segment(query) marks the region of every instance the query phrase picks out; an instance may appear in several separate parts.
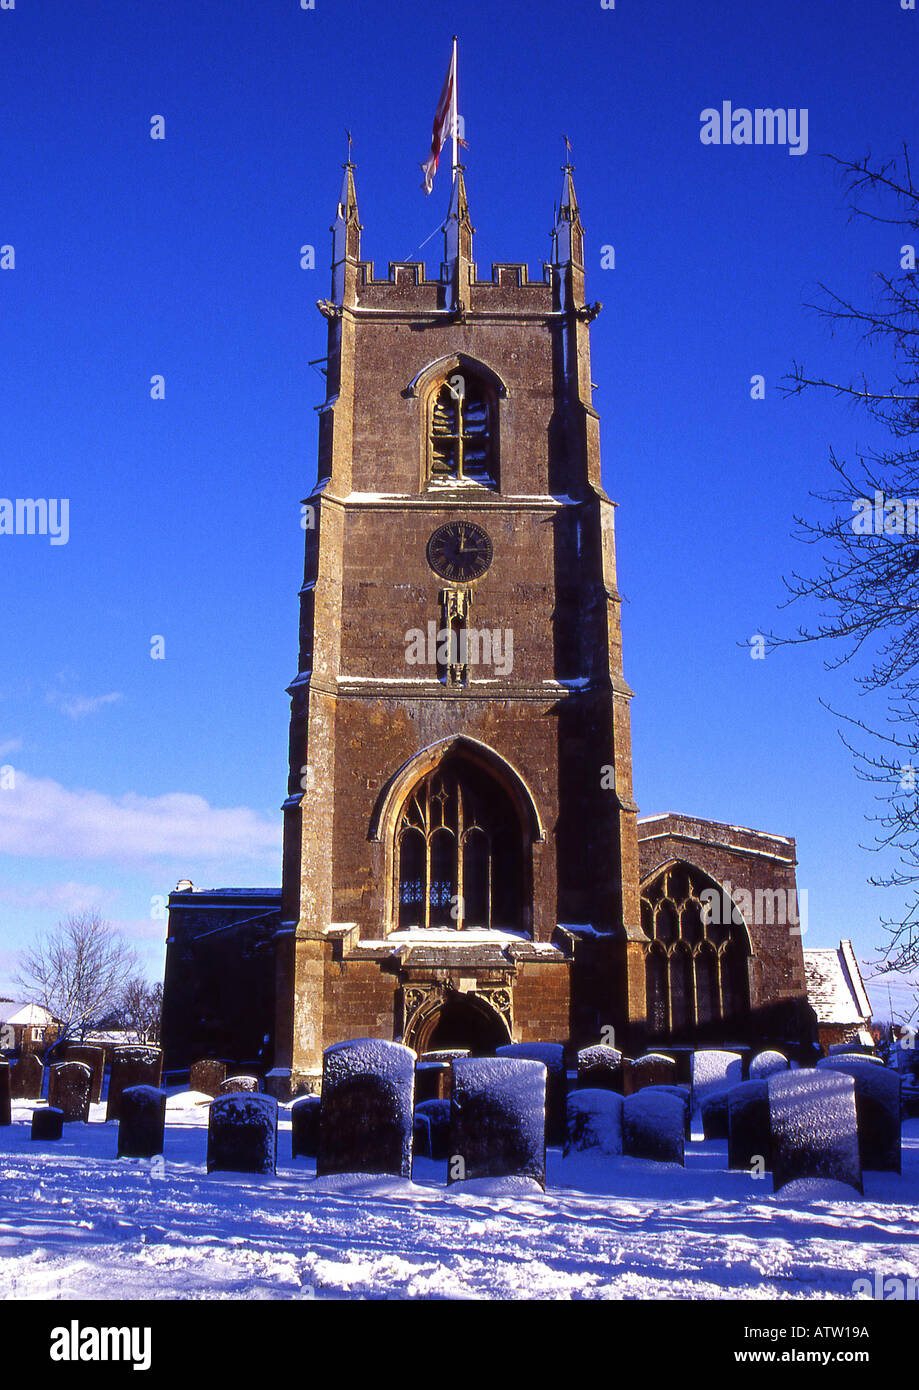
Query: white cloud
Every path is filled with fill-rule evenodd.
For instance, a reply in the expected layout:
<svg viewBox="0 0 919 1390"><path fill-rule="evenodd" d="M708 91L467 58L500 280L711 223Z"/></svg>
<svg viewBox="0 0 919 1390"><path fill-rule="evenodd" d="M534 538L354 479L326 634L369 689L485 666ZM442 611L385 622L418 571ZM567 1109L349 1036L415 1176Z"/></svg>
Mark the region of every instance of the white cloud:
<svg viewBox="0 0 919 1390"><path fill-rule="evenodd" d="M0 742L0 759L11 753L19 751L22 746L22 738L14 738Z"/></svg>
<svg viewBox="0 0 919 1390"><path fill-rule="evenodd" d="M80 719L108 705L119 702L123 697L122 692L112 692L102 695L89 697L66 693L61 691L50 691L45 699L47 703L60 710L74 720Z"/></svg>
<svg viewBox="0 0 919 1390"><path fill-rule="evenodd" d="M131 864L170 857L192 864L202 859L276 862L281 842L280 823L262 818L247 807L214 808L201 796L176 792L150 798L131 792L117 798L91 790L71 790L50 779L38 779L19 772L14 789L0 791L0 853L24 857L102 860Z"/></svg>
<svg viewBox="0 0 919 1390"><path fill-rule="evenodd" d="M50 910L66 915L94 909L102 909L118 895L99 886L72 881L54 884L26 886L0 886L0 905L21 909Z"/></svg>

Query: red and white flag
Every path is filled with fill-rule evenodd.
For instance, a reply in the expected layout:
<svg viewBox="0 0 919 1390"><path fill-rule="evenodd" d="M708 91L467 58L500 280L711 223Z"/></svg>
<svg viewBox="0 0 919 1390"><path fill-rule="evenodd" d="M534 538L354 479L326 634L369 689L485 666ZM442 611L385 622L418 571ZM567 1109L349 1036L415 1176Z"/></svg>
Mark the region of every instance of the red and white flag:
<svg viewBox="0 0 919 1390"><path fill-rule="evenodd" d="M433 179L438 167L439 157L443 146L453 129L453 114L455 109L456 49L455 43L452 55L434 119L432 135L431 152L427 159L421 166L425 176L422 186L426 194L431 194L433 187Z"/></svg>

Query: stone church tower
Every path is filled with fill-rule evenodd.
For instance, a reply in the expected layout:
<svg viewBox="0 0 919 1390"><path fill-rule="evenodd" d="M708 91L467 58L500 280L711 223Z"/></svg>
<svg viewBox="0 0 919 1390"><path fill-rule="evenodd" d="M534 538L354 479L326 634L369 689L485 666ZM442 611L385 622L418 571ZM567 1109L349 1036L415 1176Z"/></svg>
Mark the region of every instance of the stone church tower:
<svg viewBox="0 0 919 1390"><path fill-rule="evenodd" d="M473 260L473 233L462 168L454 181L440 276L428 280L423 263L391 263L384 279L362 258L354 166L347 163L335 220L331 296L318 305L328 322L327 399L320 409L318 482L306 502L306 559L301 601L299 673L291 685L290 757L280 922L275 938L274 1088L283 1094L318 1079L324 1046L360 1034L399 1039L420 1051L449 1046L489 1047L513 1040L595 1041L606 1025L620 1047L639 1042L645 1008L636 805L633 801L628 688L623 675L612 502L601 485L599 420L592 403L589 333L600 306L585 301L584 237L570 164L566 164L550 262L536 281L523 263L496 263L486 279Z"/></svg>

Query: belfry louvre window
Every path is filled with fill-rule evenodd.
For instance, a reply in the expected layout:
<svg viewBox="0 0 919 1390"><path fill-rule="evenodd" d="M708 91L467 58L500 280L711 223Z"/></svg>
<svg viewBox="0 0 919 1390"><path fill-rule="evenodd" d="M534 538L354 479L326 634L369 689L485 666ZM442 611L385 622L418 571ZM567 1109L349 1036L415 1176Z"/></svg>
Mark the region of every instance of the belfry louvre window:
<svg viewBox="0 0 919 1390"><path fill-rule="evenodd" d="M429 479L433 482L472 482L491 487L497 487L496 444L496 412L492 394L482 383L466 373L456 372L436 390L431 406L429 444Z"/></svg>
<svg viewBox="0 0 919 1390"><path fill-rule="evenodd" d="M522 894L522 833L518 817L503 788L479 767L459 758L446 760L419 783L406 802L396 827L396 919L400 928L517 928L521 920Z"/></svg>
<svg viewBox="0 0 919 1390"><path fill-rule="evenodd" d="M688 1040L700 1033L718 1034L728 1028L741 1025L750 1008L748 976L749 942L744 925L714 920L708 901L701 898L704 890L716 886L705 874L685 863L674 863L643 887L641 897L642 927L650 943L645 949L646 1000L649 1034L659 1040Z"/></svg>

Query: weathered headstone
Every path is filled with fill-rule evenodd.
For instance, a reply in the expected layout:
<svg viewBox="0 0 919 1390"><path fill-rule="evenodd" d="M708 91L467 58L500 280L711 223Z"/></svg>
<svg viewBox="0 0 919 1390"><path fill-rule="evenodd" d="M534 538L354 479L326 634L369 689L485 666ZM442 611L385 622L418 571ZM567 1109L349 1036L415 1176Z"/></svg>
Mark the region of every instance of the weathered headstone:
<svg viewBox="0 0 919 1390"><path fill-rule="evenodd" d="M40 1099L42 1090L44 1069L41 1058L33 1053L24 1053L12 1067L11 1080L11 1095L13 1099Z"/></svg>
<svg viewBox="0 0 919 1390"><path fill-rule="evenodd" d="M702 1099L700 1109L704 1138L708 1140L726 1140L728 1136L728 1097L731 1092L727 1089L706 1092Z"/></svg>
<svg viewBox="0 0 919 1390"><path fill-rule="evenodd" d="M566 1157L571 1153L585 1153L599 1157L615 1156L622 1153L622 1123L623 1097L610 1089L580 1089L570 1093L567 1099L567 1134L563 1152Z"/></svg>
<svg viewBox="0 0 919 1390"><path fill-rule="evenodd" d="M577 1075L579 1089L606 1089L621 1092L623 1088L623 1057L621 1052L610 1046L603 1044L595 1044L579 1051L577 1057Z"/></svg>
<svg viewBox="0 0 919 1390"><path fill-rule="evenodd" d="M413 1150L415 1155L438 1160L446 1159L450 1152L450 1100L431 1099L415 1104L413 1127Z"/></svg>
<svg viewBox="0 0 919 1390"><path fill-rule="evenodd" d="M88 1122L92 1080L91 1069L83 1063L75 1062L63 1062L51 1066L49 1077L49 1106L62 1111L64 1122Z"/></svg>
<svg viewBox="0 0 919 1390"><path fill-rule="evenodd" d="M852 1076L855 1082L855 1098L861 1168L872 1171L902 1171L900 1098L900 1076L895 1070L873 1065L866 1057L853 1054L836 1054L827 1060L824 1068Z"/></svg>
<svg viewBox="0 0 919 1390"><path fill-rule="evenodd" d="M163 1153L164 1141L166 1105L166 1092L150 1086L141 1085L126 1088L121 1092L117 1153L117 1157L150 1158Z"/></svg>
<svg viewBox="0 0 919 1390"><path fill-rule="evenodd" d="M237 1075L226 1078L218 1085L218 1095L244 1093L259 1093L261 1089L259 1078L251 1075Z"/></svg>
<svg viewBox="0 0 919 1390"><path fill-rule="evenodd" d="M692 1117L690 1085L677 1083L670 1085L661 1085L641 1088L656 1094L670 1094L679 1098L684 1107L684 1137L687 1142L691 1139L691 1121Z"/></svg>
<svg viewBox="0 0 919 1390"><path fill-rule="evenodd" d="M144 1085L159 1089L162 1075L162 1053L159 1048L143 1045L122 1045L114 1048L108 1088L106 1122L120 1118L120 1097L123 1090L129 1087Z"/></svg>
<svg viewBox="0 0 919 1390"><path fill-rule="evenodd" d="M677 1080L677 1064L672 1058L656 1053L648 1053L631 1061L624 1072L627 1093L634 1094L648 1086L675 1085Z"/></svg>
<svg viewBox="0 0 919 1390"><path fill-rule="evenodd" d="M342 1172L397 1174L405 1178L411 1177L415 1052L400 1044L380 1039L362 1038L334 1045L324 1051L320 1119L320 1137L317 1176Z"/></svg>
<svg viewBox="0 0 919 1390"><path fill-rule="evenodd" d="M203 1059L193 1063L190 1068L189 1083L189 1090L214 1097L219 1093L219 1088L226 1078L226 1065L221 1061L214 1059Z"/></svg>
<svg viewBox="0 0 919 1390"><path fill-rule="evenodd" d="M90 1068L92 1075L90 1100L92 1104L99 1104L101 1100L105 1063L105 1053L104 1048L92 1045L70 1043L65 1045L61 1053L60 1060L67 1062L73 1061L82 1063Z"/></svg>
<svg viewBox="0 0 919 1390"><path fill-rule="evenodd" d="M210 1103L207 1146L207 1171L230 1171L261 1174L274 1174L276 1170L278 1103L275 1098L262 1094L238 1092L220 1095Z"/></svg>
<svg viewBox="0 0 919 1390"><path fill-rule="evenodd" d="M55 1141L62 1139L64 1117L63 1112L59 1109L51 1107L43 1107L33 1111L32 1115L30 1137L32 1141Z"/></svg>
<svg viewBox="0 0 919 1390"><path fill-rule="evenodd" d="M10 1064L5 1061L0 1061L0 1126L11 1126L11 1083Z"/></svg>
<svg viewBox="0 0 919 1390"><path fill-rule="evenodd" d="M750 1169L754 1163L761 1161L763 1172L771 1168L771 1135L768 1085L766 1079L760 1078L741 1083L728 1091L728 1166L732 1169Z"/></svg>
<svg viewBox="0 0 919 1390"><path fill-rule="evenodd" d="M547 1068L547 1095L546 1102L547 1112L546 1135L547 1144L562 1146L566 1137L566 1114L567 1074L562 1044L533 1042L504 1045L496 1049L496 1055L540 1062Z"/></svg>
<svg viewBox="0 0 919 1390"><path fill-rule="evenodd" d="M752 1057L749 1067L749 1080L766 1080L769 1076L789 1069L788 1059L783 1053L772 1050L764 1050Z"/></svg>
<svg viewBox="0 0 919 1390"><path fill-rule="evenodd" d="M718 1049L701 1049L694 1052L692 1056L692 1102L694 1109L700 1108L705 1095L711 1092L728 1089L742 1081L742 1057L740 1053Z"/></svg>
<svg viewBox="0 0 919 1390"><path fill-rule="evenodd" d="M624 1098L622 1115L623 1154L631 1157L685 1165L685 1106L678 1096L646 1089Z"/></svg>
<svg viewBox="0 0 919 1390"><path fill-rule="evenodd" d="M319 1148L319 1127L321 1099L316 1095L306 1095L294 1101L290 1109L291 1125L292 1158L302 1156L317 1159Z"/></svg>
<svg viewBox="0 0 919 1390"><path fill-rule="evenodd" d="M547 1071L544 1063L519 1057L497 1056L493 1058L459 1058L453 1065L448 1172L448 1183L473 1178L511 1176L531 1177L545 1188L545 1160Z"/></svg>
<svg viewBox="0 0 919 1390"><path fill-rule="evenodd" d="M846 1183L863 1192L855 1099L855 1082L851 1076L826 1069L809 1069L772 1075L767 1082L769 1099L774 1191L799 1179L819 1178Z"/></svg>

